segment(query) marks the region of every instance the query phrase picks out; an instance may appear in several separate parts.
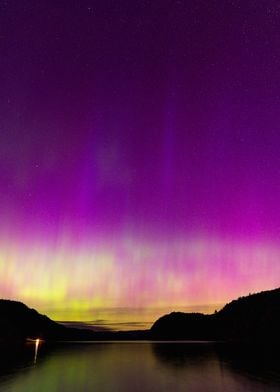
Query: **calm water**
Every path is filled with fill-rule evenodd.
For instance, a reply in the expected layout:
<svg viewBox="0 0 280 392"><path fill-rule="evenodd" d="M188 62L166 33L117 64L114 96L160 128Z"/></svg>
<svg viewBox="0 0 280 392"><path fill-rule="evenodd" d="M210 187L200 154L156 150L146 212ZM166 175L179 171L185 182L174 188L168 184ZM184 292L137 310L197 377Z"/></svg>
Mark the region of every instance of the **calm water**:
<svg viewBox="0 0 280 392"><path fill-rule="evenodd" d="M0 375L0 391L23 392L29 392L36 391L45 392L59 391L63 392L112 391L130 392L157 391L220 392L280 391L280 369L278 355L278 350L258 349L227 347L221 345L181 343L135 343L118 342L107 343L61 344L51 348L44 345L39 348L36 362L34 362L34 345L30 344L18 349L6 347L1 348Z"/></svg>

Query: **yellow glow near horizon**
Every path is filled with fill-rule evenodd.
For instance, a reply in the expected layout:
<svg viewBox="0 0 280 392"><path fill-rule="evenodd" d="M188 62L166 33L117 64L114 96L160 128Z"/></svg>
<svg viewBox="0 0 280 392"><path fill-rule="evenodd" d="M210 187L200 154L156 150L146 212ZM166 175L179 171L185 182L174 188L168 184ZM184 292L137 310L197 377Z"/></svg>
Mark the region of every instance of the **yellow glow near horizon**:
<svg viewBox="0 0 280 392"><path fill-rule="evenodd" d="M51 248L41 243L25 244L5 244L0 247L0 288L2 297L18 300L57 320L74 321L90 321L97 318L99 309L106 319L110 318L110 311L106 317L104 311L111 308L166 309L194 307L198 309L204 304L212 307L248 293L276 287L279 283L280 269L280 248L277 244L241 243L215 239L210 240L203 237L168 243L138 243L126 240L115 243L106 243L97 245L73 247L65 239Z"/></svg>

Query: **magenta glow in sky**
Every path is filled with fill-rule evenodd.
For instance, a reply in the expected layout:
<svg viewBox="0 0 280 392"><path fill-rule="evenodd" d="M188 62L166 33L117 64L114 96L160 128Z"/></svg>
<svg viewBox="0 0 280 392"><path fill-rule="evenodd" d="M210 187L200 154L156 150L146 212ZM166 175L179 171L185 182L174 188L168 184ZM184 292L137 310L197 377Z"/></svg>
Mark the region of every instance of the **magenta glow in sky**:
<svg viewBox="0 0 280 392"><path fill-rule="evenodd" d="M22 300L36 307L70 307L75 312L96 307L148 307L221 303L241 294L279 286L280 180L280 128L280 70L280 10L278 1L255 2L251 1L64 1L52 5L47 1L3 1L0 6L0 83L1 87L0 100L0 296Z"/></svg>

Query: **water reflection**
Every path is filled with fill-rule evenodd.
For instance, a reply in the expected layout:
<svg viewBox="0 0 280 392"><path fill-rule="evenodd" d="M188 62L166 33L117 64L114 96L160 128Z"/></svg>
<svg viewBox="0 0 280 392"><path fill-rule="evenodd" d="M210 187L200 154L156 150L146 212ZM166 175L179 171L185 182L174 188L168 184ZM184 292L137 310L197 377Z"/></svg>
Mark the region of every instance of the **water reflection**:
<svg viewBox="0 0 280 392"><path fill-rule="evenodd" d="M0 361L0 391L22 392L43 391L53 392L66 391L70 392L79 391L135 391L156 391L221 392L280 391L280 374L279 361L276 355L276 350L240 348L221 345L180 343L169 344L157 343L109 343L99 343L67 345L63 344L52 346L45 344L40 345L40 354L36 359L36 366L34 366L34 342L33 350L27 345L13 348L13 353L1 350Z"/></svg>
<svg viewBox="0 0 280 392"><path fill-rule="evenodd" d="M276 346L266 345L221 345L216 345L216 351L220 361L226 364L232 371L248 375L257 379L263 380L267 383L272 381L280 385L280 364L279 351L280 347ZM280 390L279 386L277 390Z"/></svg>
<svg viewBox="0 0 280 392"><path fill-rule="evenodd" d="M210 375L210 382L213 386L213 375L216 381L226 380L225 391L230 390L233 380L237 383L233 389L237 391L253 391L257 390L268 391L280 391L280 371L279 348L275 347L262 345L214 344L178 344L164 345L155 343L152 345L154 354L158 360L165 368L176 369L182 372L191 371L191 369L199 369L203 375L204 382L209 382L208 376ZM215 390L220 390L216 384Z"/></svg>
<svg viewBox="0 0 280 392"><path fill-rule="evenodd" d="M152 343L151 347L156 358L164 365L176 368L185 368L197 363L197 362L201 363L205 361L209 361L213 357L214 349L213 345L211 343L207 344L203 343L179 343Z"/></svg>

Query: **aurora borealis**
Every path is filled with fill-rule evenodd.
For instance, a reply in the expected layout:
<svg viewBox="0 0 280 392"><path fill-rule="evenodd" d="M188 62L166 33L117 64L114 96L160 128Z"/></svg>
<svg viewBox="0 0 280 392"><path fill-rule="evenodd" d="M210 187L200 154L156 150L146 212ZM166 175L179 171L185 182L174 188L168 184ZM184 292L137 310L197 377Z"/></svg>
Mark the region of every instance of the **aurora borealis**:
<svg viewBox="0 0 280 392"><path fill-rule="evenodd" d="M142 309L214 306L248 293L278 287L280 279L280 92L280 9L278 0L256 1L96 0L48 2L41 0L6 1L0 3L0 277L0 297L20 300L58 320L85 321L97 319L100 309Z"/></svg>

